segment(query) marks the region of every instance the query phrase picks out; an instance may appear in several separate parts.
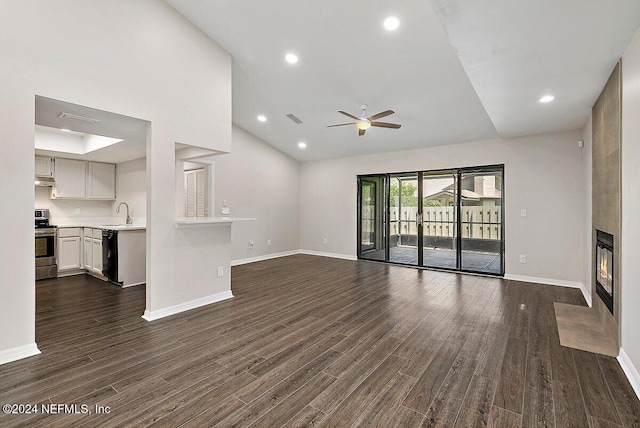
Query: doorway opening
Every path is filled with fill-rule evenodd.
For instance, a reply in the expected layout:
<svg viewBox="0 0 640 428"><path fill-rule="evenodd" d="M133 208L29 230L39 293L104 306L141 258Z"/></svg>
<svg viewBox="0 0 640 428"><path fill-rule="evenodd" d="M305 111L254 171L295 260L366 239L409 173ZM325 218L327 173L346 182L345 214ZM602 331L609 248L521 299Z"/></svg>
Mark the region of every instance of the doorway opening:
<svg viewBox="0 0 640 428"><path fill-rule="evenodd" d="M124 316L139 317L143 312L147 292L146 281L147 168L146 163L150 121L56 99L35 95L34 152L35 157L34 198L35 205L36 249L40 242L53 243L45 249L36 250L36 258L47 256L47 267L56 266L44 276L36 275L36 313L35 318L36 340L43 352L58 344L64 334L85 334L88 330ZM40 240L42 230L46 230L49 241Z"/></svg>
<svg viewBox="0 0 640 428"><path fill-rule="evenodd" d="M504 165L487 166L444 170L364 175L358 176L358 258L414 266L504 276L504 202Z"/></svg>

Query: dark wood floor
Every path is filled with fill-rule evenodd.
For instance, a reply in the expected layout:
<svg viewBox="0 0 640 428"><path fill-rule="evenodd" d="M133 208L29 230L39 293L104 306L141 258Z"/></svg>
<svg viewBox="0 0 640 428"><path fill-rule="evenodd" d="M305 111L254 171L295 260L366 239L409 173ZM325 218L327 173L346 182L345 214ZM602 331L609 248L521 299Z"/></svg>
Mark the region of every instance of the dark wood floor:
<svg viewBox="0 0 640 428"><path fill-rule="evenodd" d="M582 303L578 290L360 262L299 255L232 268L234 299L150 323L140 318L145 306L144 287L121 289L86 276L37 282L37 343L44 354L0 367L0 403L84 404L110 406L110 414L0 415L0 426L88 426L164 427L251 426L360 426L409 427L416 426L469 427L476 426L515 427L558 426L593 427L640 426L640 405L615 359L559 346L552 302Z"/></svg>

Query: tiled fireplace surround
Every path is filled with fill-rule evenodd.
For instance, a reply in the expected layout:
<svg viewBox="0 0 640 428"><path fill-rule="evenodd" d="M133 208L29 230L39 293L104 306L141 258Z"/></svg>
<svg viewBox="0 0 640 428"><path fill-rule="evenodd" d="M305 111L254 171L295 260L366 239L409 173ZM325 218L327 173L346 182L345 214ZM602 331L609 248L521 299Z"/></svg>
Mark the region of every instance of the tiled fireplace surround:
<svg viewBox="0 0 640 428"><path fill-rule="evenodd" d="M619 61L592 110L592 230L591 259L593 265L590 280L590 288L593 304L592 308L555 303L556 315L561 343L566 346L617 357L620 347L620 298L623 286L620 279L621 184L621 64ZM614 289L611 310L607 306L596 290L597 254L597 230L613 236L613 283Z"/></svg>

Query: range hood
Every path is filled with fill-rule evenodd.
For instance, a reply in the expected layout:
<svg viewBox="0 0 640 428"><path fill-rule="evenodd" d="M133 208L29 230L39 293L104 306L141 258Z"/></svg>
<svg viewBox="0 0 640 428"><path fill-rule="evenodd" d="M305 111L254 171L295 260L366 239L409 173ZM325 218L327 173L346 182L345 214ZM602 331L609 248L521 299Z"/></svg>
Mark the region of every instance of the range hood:
<svg viewBox="0 0 640 428"><path fill-rule="evenodd" d="M50 187L54 185L55 181L53 177L49 176L37 176L36 174L34 185L40 187Z"/></svg>

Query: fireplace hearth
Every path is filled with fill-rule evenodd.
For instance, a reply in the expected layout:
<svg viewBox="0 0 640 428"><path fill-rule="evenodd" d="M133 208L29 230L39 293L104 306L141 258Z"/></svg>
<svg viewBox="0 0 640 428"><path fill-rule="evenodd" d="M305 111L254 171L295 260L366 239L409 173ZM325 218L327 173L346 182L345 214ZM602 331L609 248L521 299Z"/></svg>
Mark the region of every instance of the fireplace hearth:
<svg viewBox="0 0 640 428"><path fill-rule="evenodd" d="M614 236L601 230L596 230L595 272L596 286L596 292L610 312L613 314L614 278Z"/></svg>

